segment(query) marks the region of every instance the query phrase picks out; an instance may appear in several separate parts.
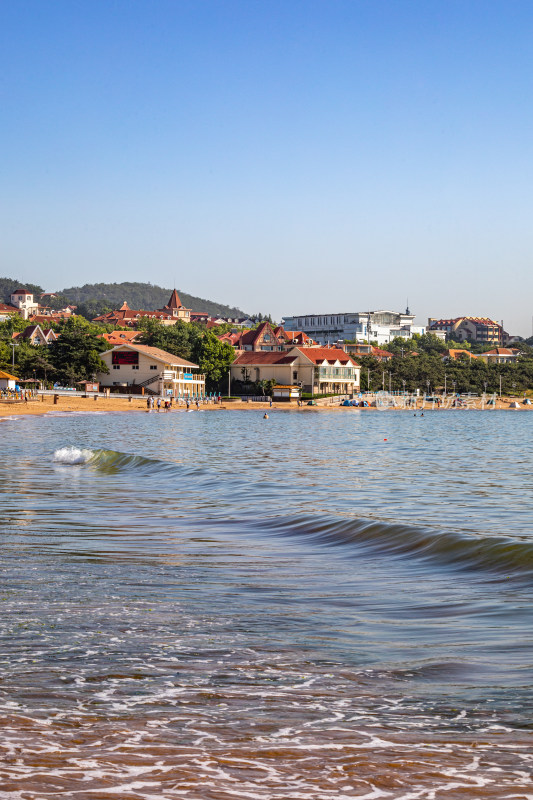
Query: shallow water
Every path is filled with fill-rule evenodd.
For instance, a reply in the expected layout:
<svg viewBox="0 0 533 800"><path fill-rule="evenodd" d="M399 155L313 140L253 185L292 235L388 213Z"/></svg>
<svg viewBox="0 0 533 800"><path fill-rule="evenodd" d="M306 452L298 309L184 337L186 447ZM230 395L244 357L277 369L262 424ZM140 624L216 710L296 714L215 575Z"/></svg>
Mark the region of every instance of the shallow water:
<svg viewBox="0 0 533 800"><path fill-rule="evenodd" d="M343 413L274 411L266 422L260 410L162 414L62 415L2 422L0 477L2 500L0 655L0 796L36 800L56 796L79 798L269 798L531 798L533 495L530 447L533 415L501 412L370 413L348 409Z"/></svg>

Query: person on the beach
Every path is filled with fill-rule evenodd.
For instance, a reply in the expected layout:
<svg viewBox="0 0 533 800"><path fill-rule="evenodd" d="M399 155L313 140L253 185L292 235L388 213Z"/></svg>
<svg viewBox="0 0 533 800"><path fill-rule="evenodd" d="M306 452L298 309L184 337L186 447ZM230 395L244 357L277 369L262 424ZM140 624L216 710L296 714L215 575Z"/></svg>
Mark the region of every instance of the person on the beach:
<svg viewBox="0 0 533 800"><path fill-rule="evenodd" d="M160 412L161 406L161 397L158 397L157 402L157 411Z"/></svg>

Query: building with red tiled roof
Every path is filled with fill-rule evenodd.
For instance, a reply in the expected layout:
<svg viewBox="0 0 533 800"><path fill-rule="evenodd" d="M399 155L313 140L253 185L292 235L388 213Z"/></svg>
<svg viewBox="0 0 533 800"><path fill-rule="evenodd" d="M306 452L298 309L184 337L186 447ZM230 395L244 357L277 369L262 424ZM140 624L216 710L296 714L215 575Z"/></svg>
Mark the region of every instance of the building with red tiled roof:
<svg viewBox="0 0 533 800"><path fill-rule="evenodd" d="M176 290L174 289L168 302L160 311L164 313L166 312L170 314L175 320L180 319L189 323L190 319L191 309L185 308L182 303Z"/></svg>
<svg viewBox="0 0 533 800"><path fill-rule="evenodd" d="M285 348L289 348L295 346L315 346L316 342L303 331L286 331L283 326L279 326L274 329L274 332L280 342L285 344Z"/></svg>
<svg viewBox="0 0 533 800"><path fill-rule="evenodd" d="M282 345L278 339L270 323L266 321L260 324L257 328L245 331L240 334L237 345L237 349L247 351L268 351L270 352L282 350Z"/></svg>
<svg viewBox="0 0 533 800"><path fill-rule="evenodd" d="M467 360L476 359L477 355L473 354L468 350L462 349L452 348L445 351L442 355L442 360L452 360L456 361L461 360Z"/></svg>
<svg viewBox="0 0 533 800"><path fill-rule="evenodd" d="M165 397L195 397L205 394L205 376L198 373L198 365L155 347L133 343L122 343L102 353L101 357L109 369L109 374L99 373L96 378L102 387L107 387L127 393L143 393L155 394Z"/></svg>
<svg viewBox="0 0 533 800"><path fill-rule="evenodd" d="M351 357L339 348L316 347L294 347L288 351L247 351L239 353L230 368L232 380L239 382L244 385L264 380L275 380L277 384L288 386L292 385L299 386L306 392L313 394L333 393L338 394L352 394L359 391L360 379L360 367Z"/></svg>
<svg viewBox="0 0 533 800"><path fill-rule="evenodd" d="M54 331L49 328L45 330L38 323L25 327L24 331L13 333L12 338L18 340L16 341L24 340L35 346L50 344L58 338Z"/></svg>
<svg viewBox="0 0 533 800"><path fill-rule="evenodd" d="M463 316L451 319L443 319L429 318L428 323L427 332L431 333L439 331L444 331L448 339L454 340L460 342L466 341L484 344L493 344L502 345L506 335L501 325L487 317Z"/></svg>
<svg viewBox="0 0 533 800"><path fill-rule="evenodd" d="M497 347L476 356L487 363L515 363L522 354L521 350L514 348Z"/></svg>
<svg viewBox="0 0 533 800"><path fill-rule="evenodd" d="M13 315L19 315L19 309L12 305L4 303L0 303L0 321L4 321Z"/></svg>
<svg viewBox="0 0 533 800"><path fill-rule="evenodd" d="M173 325L179 320L190 322L190 309L185 308L182 304L177 291L173 290L167 305L160 309L152 311L138 310L131 309L125 300L120 309L116 309L93 319L92 321L106 324L119 325L123 327L136 327L141 318L157 319L164 325Z"/></svg>
<svg viewBox="0 0 533 800"><path fill-rule="evenodd" d="M107 341L111 345L116 345L124 343L132 343L140 339L142 332L134 330L118 330L102 334L100 338L102 338Z"/></svg>

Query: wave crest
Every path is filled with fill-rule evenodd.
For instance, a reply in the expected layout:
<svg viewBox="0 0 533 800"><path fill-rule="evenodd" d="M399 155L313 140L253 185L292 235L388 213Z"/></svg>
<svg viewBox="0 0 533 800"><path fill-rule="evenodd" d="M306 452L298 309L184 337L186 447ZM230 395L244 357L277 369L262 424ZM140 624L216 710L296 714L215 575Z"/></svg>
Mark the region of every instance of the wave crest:
<svg viewBox="0 0 533 800"><path fill-rule="evenodd" d="M95 452L89 449L84 449L71 446L68 446L57 449L54 453L53 461L57 463L74 465L77 464L84 464L91 460Z"/></svg>

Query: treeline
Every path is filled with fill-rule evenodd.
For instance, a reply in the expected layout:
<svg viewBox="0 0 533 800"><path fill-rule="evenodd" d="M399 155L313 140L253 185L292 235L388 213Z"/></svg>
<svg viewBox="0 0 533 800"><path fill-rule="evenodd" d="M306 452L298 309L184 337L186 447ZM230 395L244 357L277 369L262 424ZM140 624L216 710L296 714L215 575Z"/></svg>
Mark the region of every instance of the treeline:
<svg viewBox="0 0 533 800"><path fill-rule="evenodd" d="M206 375L206 391L213 391L224 390L229 368L235 357L235 352L232 346L226 342L221 342L211 330L206 330L204 326L193 323L186 323L180 320L171 326L164 326L157 320L145 318L139 321L139 328L142 332L141 343L158 348L183 358L199 365L200 372Z"/></svg>
<svg viewBox="0 0 533 800"><path fill-rule="evenodd" d="M13 340L13 333L24 330L28 323L14 315L0 324L0 368L22 379L36 378L48 384L57 382L62 385L73 386L83 380L92 380L98 372L108 373L108 369L100 354L111 347L101 334L114 328L91 323L76 314L61 322L51 325L59 335L58 339L49 345L33 345L25 340ZM156 320L143 319L142 324L142 334L141 343L162 349L199 365L200 371L206 375L206 390L213 391L225 388L228 371L235 354L231 346L218 340L214 333L197 324L178 321L175 325L166 327Z"/></svg>
<svg viewBox="0 0 533 800"><path fill-rule="evenodd" d="M58 292L62 301L78 306L78 312L90 320L110 310L119 308L125 300L132 309L155 310L164 307L169 300L172 290L148 283L131 282L121 283L99 283L67 288ZM184 306L198 312L205 312L211 316L238 317L246 316L240 309L194 296L178 289L178 293Z"/></svg>
<svg viewBox="0 0 533 800"><path fill-rule="evenodd" d="M29 292L33 293L37 298L44 290L38 285L25 283L11 278L0 278L0 302L6 303L10 303L10 295L19 288L27 288Z"/></svg>
<svg viewBox="0 0 533 800"><path fill-rule="evenodd" d="M56 297L47 297L43 304L56 310L70 304L77 306L77 313L89 321L111 310L119 308L125 300L131 308L150 311L164 307L170 298L172 290L148 283L134 282L125 282L121 283L98 283L72 287L55 292ZM232 317L243 317L247 316L241 309L194 296L177 290L183 305L197 312L205 312L211 316ZM38 299L43 290L41 286L16 280L11 278L0 278L0 302L9 302L11 293L21 287L27 288Z"/></svg>
<svg viewBox="0 0 533 800"><path fill-rule="evenodd" d="M52 326L61 336L50 345L33 345L27 340L13 340L13 332L25 330L28 323L16 315L0 324L0 368L22 379L36 378L46 383L57 382L63 385L73 386L79 381L92 379L97 372L108 373L108 369L99 354L110 347L101 336L105 329L100 326L92 324L80 317L74 316Z"/></svg>
<svg viewBox="0 0 533 800"><path fill-rule="evenodd" d="M533 347L526 342L516 346L523 353L515 363L489 364L474 356L473 348L467 349L458 344L458 349L464 349L464 355L458 360L443 360L444 352L452 346L452 342L443 342L434 335L427 334L408 340L397 338L386 347L394 355L390 361L382 361L370 356L357 356L356 360L361 366L361 384L363 389L400 391L404 389L411 392L417 389L430 393L442 391L464 393L473 392L478 394L500 392L500 379L503 394L521 394L533 388Z"/></svg>

